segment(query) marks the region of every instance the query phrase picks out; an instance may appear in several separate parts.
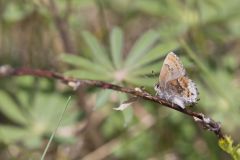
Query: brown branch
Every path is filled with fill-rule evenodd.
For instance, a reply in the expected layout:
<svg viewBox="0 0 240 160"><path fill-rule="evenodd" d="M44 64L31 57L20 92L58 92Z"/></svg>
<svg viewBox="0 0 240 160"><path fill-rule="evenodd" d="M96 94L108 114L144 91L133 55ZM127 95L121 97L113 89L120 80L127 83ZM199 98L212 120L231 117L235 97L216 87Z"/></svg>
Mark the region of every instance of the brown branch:
<svg viewBox="0 0 240 160"><path fill-rule="evenodd" d="M134 88L136 89L122 87L120 86L105 82L96 80L88 80L76 79L68 77L66 77L58 73L53 72L51 71L35 69L25 68L12 68L8 66L4 66L0 67L0 79L1 77L10 76L21 76L28 75L53 79L57 79L62 81L64 83L76 89L80 86L83 85L87 85L101 88L105 89L109 89L130 94L134 96L139 97L143 99L155 102L160 104L166 107L176 110L185 114L192 117L195 121L196 122L202 126L203 128L213 132L219 138L224 138L224 134L222 133L220 124L209 118L202 113L196 112L194 112L189 109L182 109L178 106L156 96L154 96L147 92L140 89Z"/></svg>

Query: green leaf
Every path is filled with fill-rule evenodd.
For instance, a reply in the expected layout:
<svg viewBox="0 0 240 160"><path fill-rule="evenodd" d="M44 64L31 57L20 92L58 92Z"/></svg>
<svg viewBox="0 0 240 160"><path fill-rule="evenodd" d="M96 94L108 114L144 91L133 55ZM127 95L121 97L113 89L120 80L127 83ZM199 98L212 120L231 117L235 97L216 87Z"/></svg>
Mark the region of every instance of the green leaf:
<svg viewBox="0 0 240 160"><path fill-rule="evenodd" d="M23 128L15 127L8 125L0 125L0 141L6 144L8 144L21 140L24 136L25 138L27 134L28 136L29 131Z"/></svg>
<svg viewBox="0 0 240 160"><path fill-rule="evenodd" d="M159 3L161 2L157 1L135 1L134 4L135 7L140 10L148 14L156 16L159 16L161 12L160 12L161 10L160 9L161 5Z"/></svg>
<svg viewBox="0 0 240 160"><path fill-rule="evenodd" d="M132 122L133 116L133 111L132 106L129 106L129 107L124 110L123 109L124 123L125 128L126 127Z"/></svg>
<svg viewBox="0 0 240 160"><path fill-rule="evenodd" d="M69 64L84 68L84 69L97 72L103 73L107 73L108 71L104 68L99 65L95 64L94 66L93 63L93 62L85 58L78 56L74 55L70 55L62 54L60 58L65 62Z"/></svg>
<svg viewBox="0 0 240 160"><path fill-rule="evenodd" d="M153 61L162 57L165 57L166 54L174 50L178 47L178 43L173 41L174 42L169 42L161 44L157 46L152 49L146 54L142 57L138 63L136 63L136 66L139 66L147 64Z"/></svg>
<svg viewBox="0 0 240 160"><path fill-rule="evenodd" d="M42 140L41 136L40 136L36 134L28 133L28 135L24 136L21 141L22 141L24 145L28 148L32 149L36 149L40 147L38 146L41 146L42 142Z"/></svg>
<svg viewBox="0 0 240 160"><path fill-rule="evenodd" d="M159 63L155 63L150 65L144 66L135 70L131 71L131 75L129 76L136 76L143 75L141 76L147 75L151 75L153 70L154 72L153 74L159 73L163 62L160 61Z"/></svg>
<svg viewBox="0 0 240 160"><path fill-rule="evenodd" d="M0 91L0 108L1 112L3 112L7 117L16 122L22 124L27 124L28 122L27 118L20 110L18 105L17 107L17 103L16 105L13 100L6 94L5 93Z"/></svg>
<svg viewBox="0 0 240 160"><path fill-rule="evenodd" d="M78 110L77 111L75 107L74 109L73 109L70 111L64 114L66 114L66 115L62 121L62 126L70 126L74 124L78 120L79 116L81 113L82 112Z"/></svg>
<svg viewBox="0 0 240 160"><path fill-rule="evenodd" d="M90 47L91 51L92 55L93 53L93 57L97 63L101 64L102 66L109 70L113 70L113 67L110 60L104 47L102 46L101 45L95 37L89 32L86 32L86 31L82 33L83 37L85 40L87 44Z"/></svg>
<svg viewBox="0 0 240 160"><path fill-rule="evenodd" d="M28 88L30 86L32 86L28 84L32 84L34 82L34 78L30 76L26 76L22 77L23 76L19 77L16 77L15 81L16 79L16 84L25 88Z"/></svg>
<svg viewBox="0 0 240 160"><path fill-rule="evenodd" d="M29 6L31 5L25 5L22 9L18 4L14 3L9 3L5 9L2 11L4 11L2 17L3 15L4 20L8 21L13 22L19 21L23 19L30 13L34 10L31 9L33 8Z"/></svg>
<svg viewBox="0 0 240 160"><path fill-rule="evenodd" d="M62 112L59 118L58 124L56 126L53 132L52 133L48 143L41 157L41 160L44 160L44 158L47 152L54 137L57 131L57 130L59 127L63 118L64 114L66 111L68 106L71 99L71 96L70 96L67 101L63 111Z"/></svg>
<svg viewBox="0 0 240 160"><path fill-rule="evenodd" d="M138 86L153 87L154 87L154 85L157 81L157 79L152 79L145 77L147 78L137 77L127 77L126 81L129 83L134 84Z"/></svg>
<svg viewBox="0 0 240 160"><path fill-rule="evenodd" d="M164 24L160 26L159 30L159 34L161 37L161 39L168 40L175 39L179 36L180 36L187 31L188 27L186 24L179 23L175 24L174 22L170 22L165 24Z"/></svg>
<svg viewBox="0 0 240 160"><path fill-rule="evenodd" d="M119 28L114 28L112 32L111 31L110 39L111 49L111 53L113 61L114 64L117 69L121 67L122 63L122 55L123 39L123 34L121 29Z"/></svg>
<svg viewBox="0 0 240 160"><path fill-rule="evenodd" d="M231 155L234 160L239 160L240 158L239 148L239 144L236 146L233 145L233 141L231 137L227 136L225 136L225 137L219 140L219 145L223 150Z"/></svg>
<svg viewBox="0 0 240 160"><path fill-rule="evenodd" d="M109 97L112 92L112 90L103 90L101 91L97 94L96 103L95 109L97 109L104 106L109 100Z"/></svg>
<svg viewBox="0 0 240 160"><path fill-rule="evenodd" d="M114 137L123 131L123 118L120 112L116 111L113 110L112 113L107 116L104 123L101 126L101 131L103 132L101 132L104 136L109 137L113 137L114 135Z"/></svg>
<svg viewBox="0 0 240 160"><path fill-rule="evenodd" d="M40 94L40 93L37 95L32 108L30 112L32 116L32 121L33 125L31 127L30 125L30 130L34 133L36 133L40 135L44 133L48 133L48 132L52 131L52 129L56 124L56 120L61 114L61 112L65 106L61 104L63 104L66 103L64 97L61 96L57 94L50 95L48 94ZM65 116L69 118L66 119L68 119L73 116L77 116L68 111L68 112L64 113L69 115ZM74 105L70 105L69 108L72 108L73 106ZM64 116L64 118L62 121L66 122Z"/></svg>
<svg viewBox="0 0 240 160"><path fill-rule="evenodd" d="M142 35L140 39L138 39L136 43L135 43L128 56L125 63L125 67L130 68L131 68L136 65L138 61L143 55L147 53L147 52L154 44L159 38L159 36L157 32L150 30Z"/></svg>
<svg viewBox="0 0 240 160"><path fill-rule="evenodd" d="M133 110L131 105L129 106L123 110L122 109L122 113L124 118L124 127L128 126L131 121L132 123L133 114ZM121 101L120 103L121 103L120 105L129 100L129 97L125 94L120 94L119 97Z"/></svg>
<svg viewBox="0 0 240 160"><path fill-rule="evenodd" d="M110 75L108 74L101 74L97 73L84 70L72 70L65 72L65 75L69 76L73 76L73 77L82 79L97 80L103 80L107 81L112 80Z"/></svg>

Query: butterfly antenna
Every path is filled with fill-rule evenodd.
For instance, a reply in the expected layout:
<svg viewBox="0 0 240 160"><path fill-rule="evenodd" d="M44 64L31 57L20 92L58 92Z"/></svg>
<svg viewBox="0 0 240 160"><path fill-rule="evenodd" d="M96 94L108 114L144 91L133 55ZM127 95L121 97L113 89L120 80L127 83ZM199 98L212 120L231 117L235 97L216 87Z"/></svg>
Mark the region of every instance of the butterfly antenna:
<svg viewBox="0 0 240 160"><path fill-rule="evenodd" d="M154 77L158 77L160 75L152 70L152 74Z"/></svg>
<svg viewBox="0 0 240 160"><path fill-rule="evenodd" d="M151 74L147 74L143 76L146 78L153 78L158 77L158 74L157 74L152 70Z"/></svg>

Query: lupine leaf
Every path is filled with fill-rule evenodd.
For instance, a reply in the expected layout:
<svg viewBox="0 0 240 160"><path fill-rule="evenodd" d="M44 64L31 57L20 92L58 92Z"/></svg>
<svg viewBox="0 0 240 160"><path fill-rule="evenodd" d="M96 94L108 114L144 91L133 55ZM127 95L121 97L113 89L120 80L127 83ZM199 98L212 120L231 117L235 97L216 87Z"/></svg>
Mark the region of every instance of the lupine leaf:
<svg viewBox="0 0 240 160"><path fill-rule="evenodd" d="M83 36L87 44L90 48L91 50L92 55L93 53L93 57L96 62L100 64L104 67L109 70L112 70L113 68L113 67L107 53L105 49L98 41L90 32L86 32L86 31L82 33Z"/></svg>
<svg viewBox="0 0 240 160"><path fill-rule="evenodd" d="M163 57L165 57L169 52L173 51L178 47L178 43L173 41L174 42L162 43L150 50L147 54L143 56L137 64L139 66L144 65L150 63L150 62L160 58Z"/></svg>
<svg viewBox="0 0 240 160"><path fill-rule="evenodd" d="M120 68L122 64L122 55L123 39L123 34L120 28L114 28L110 36L111 49L111 53L113 61L114 64L116 68Z"/></svg>
<svg viewBox="0 0 240 160"><path fill-rule="evenodd" d="M147 51L155 44L159 37L158 33L152 30L150 30L142 35L140 39L138 39L136 43L135 43L128 56L125 63L125 67L130 68L134 67L135 64L137 64L138 60L147 53Z"/></svg>
<svg viewBox="0 0 240 160"><path fill-rule="evenodd" d="M6 144L11 144L9 143L15 142L20 140L27 135L28 135L29 131L23 128L11 126L9 125L0 125L0 141Z"/></svg>
<svg viewBox="0 0 240 160"><path fill-rule="evenodd" d="M93 62L88 59L78 56L74 55L64 54L59 57L65 62L72 65L76 66L81 67L87 70L97 72L104 73L109 72L104 68L100 66L102 65L97 64L93 65Z"/></svg>
<svg viewBox="0 0 240 160"><path fill-rule="evenodd" d="M104 80L108 81L111 80L110 75L101 74L94 72L92 72L84 70L70 70L66 72L65 71L65 75L72 76L76 78L86 79L97 80Z"/></svg>
<svg viewBox="0 0 240 160"><path fill-rule="evenodd" d="M112 92L111 90L103 90L101 91L97 94L96 103L95 109L97 109L104 106L109 100L109 97Z"/></svg>
<svg viewBox="0 0 240 160"><path fill-rule="evenodd" d="M17 103L16 105L12 99L10 99L10 97L4 92L0 91L0 109L2 113L3 111L4 115L5 115L12 120L18 123L23 124L27 124L28 122L27 117L24 116L23 112L21 112L21 111L17 105Z"/></svg>

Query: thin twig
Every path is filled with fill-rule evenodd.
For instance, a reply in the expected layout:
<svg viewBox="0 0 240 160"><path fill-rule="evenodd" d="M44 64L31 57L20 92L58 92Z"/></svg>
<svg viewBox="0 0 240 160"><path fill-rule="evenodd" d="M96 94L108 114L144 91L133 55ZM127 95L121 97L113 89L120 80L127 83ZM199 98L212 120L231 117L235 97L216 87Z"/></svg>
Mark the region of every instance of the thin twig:
<svg viewBox="0 0 240 160"><path fill-rule="evenodd" d="M139 89L128 88L105 82L96 80L85 80L66 77L58 73L53 72L51 71L35 69L25 68L12 68L8 66L3 66L1 67L0 68L0 77L9 76L20 76L29 75L48 78L52 79L56 79L60 80L64 83L74 88L75 89L79 88L82 85L87 85L105 89L109 89L130 94L134 96L139 97L143 99L158 103L166 107L176 110L185 114L192 117L195 121L196 123L200 124L203 128L208 130L212 132L219 138L224 138L224 134L222 133L220 124L209 118L202 113L196 112L194 112L189 109L182 109L178 106L175 104L173 104L164 99L160 99L159 97L151 95L151 94L145 91L143 91Z"/></svg>

